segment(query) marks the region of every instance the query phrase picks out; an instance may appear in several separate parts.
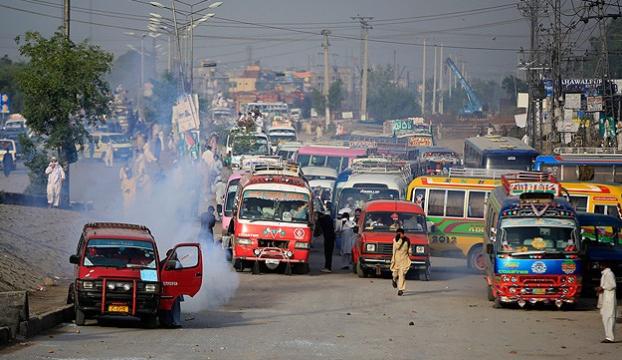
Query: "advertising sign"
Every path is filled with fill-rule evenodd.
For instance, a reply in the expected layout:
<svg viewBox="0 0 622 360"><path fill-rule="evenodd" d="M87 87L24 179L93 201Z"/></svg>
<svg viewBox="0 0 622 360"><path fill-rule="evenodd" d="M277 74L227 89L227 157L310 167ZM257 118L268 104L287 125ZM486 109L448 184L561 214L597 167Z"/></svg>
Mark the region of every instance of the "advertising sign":
<svg viewBox="0 0 622 360"><path fill-rule="evenodd" d="M603 98L600 96L589 96L591 97L587 97L587 112L598 112L603 111Z"/></svg>
<svg viewBox="0 0 622 360"><path fill-rule="evenodd" d="M560 190L560 186L556 183L544 182L519 182L517 183L512 183L510 186L510 195L515 196L519 196L526 193L532 193L551 194L556 196L559 195Z"/></svg>

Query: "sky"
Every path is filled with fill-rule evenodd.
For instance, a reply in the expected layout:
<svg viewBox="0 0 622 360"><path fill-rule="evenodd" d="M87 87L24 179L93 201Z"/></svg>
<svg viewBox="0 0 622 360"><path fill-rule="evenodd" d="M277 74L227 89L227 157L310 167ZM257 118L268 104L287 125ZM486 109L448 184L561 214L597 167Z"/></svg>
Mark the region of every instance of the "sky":
<svg viewBox="0 0 622 360"><path fill-rule="evenodd" d="M465 67L469 76L497 80L517 72L518 48L529 46L529 25L516 7L517 0L278 0L224 0L222 5L214 10L200 12L197 17L213 11L215 17L203 23L195 29L194 44L194 60L208 59L216 61L220 70L234 69L246 64L250 51L253 60L259 60L262 65L277 69L291 68L304 69L310 65L316 70L321 70L321 29L331 30L330 45L331 63L341 66L357 66L361 55L360 25L350 18L357 15L373 17L369 34L369 61L371 65L397 63L414 80L421 79L423 42L444 46L443 57L451 56L465 62ZM141 41L124 33L146 31L150 12L171 18L171 11L150 6L147 0L72 0L71 38L75 41L87 38L117 56L129 50L129 46L138 47ZM0 53L18 59L18 53L14 38L28 31L38 31L48 36L62 24L62 0L0 0L3 9L0 13ZM158 62L166 64L167 34L155 39L159 46ZM427 47L427 72L431 75L434 56L434 47ZM171 0L160 0L165 6L170 6ZM211 2L207 2L192 9L199 10ZM189 8L176 1L178 9ZM200 0L183 0L197 4Z"/></svg>

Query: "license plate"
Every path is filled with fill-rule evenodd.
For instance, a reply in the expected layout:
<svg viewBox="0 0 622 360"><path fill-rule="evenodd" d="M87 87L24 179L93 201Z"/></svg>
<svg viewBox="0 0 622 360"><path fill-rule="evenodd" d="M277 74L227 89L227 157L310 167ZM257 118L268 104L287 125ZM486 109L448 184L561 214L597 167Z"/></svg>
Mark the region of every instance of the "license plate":
<svg viewBox="0 0 622 360"><path fill-rule="evenodd" d="M546 289L534 289L533 292L533 294L541 295L546 293Z"/></svg>
<svg viewBox="0 0 622 360"><path fill-rule="evenodd" d="M108 311L110 312L125 313L129 312L129 307L125 305L109 305L108 307Z"/></svg>
<svg viewBox="0 0 622 360"><path fill-rule="evenodd" d="M266 264L273 265L278 265L280 264L280 260L272 259L266 259Z"/></svg>

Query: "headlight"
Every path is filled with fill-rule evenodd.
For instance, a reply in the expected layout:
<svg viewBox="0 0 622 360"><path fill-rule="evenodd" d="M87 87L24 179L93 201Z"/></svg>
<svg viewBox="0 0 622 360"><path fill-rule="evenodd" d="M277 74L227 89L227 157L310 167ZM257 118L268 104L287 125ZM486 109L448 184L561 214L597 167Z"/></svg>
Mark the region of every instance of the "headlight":
<svg viewBox="0 0 622 360"><path fill-rule="evenodd" d="M418 254L424 254L425 252L425 247L423 246L416 246L415 248L415 252Z"/></svg>
<svg viewBox="0 0 622 360"><path fill-rule="evenodd" d="M242 245L250 245L252 244L252 240L247 238L236 238L236 243Z"/></svg>
<svg viewBox="0 0 622 360"><path fill-rule="evenodd" d="M594 269L599 269L599 262L593 262L591 266L593 270Z"/></svg>
<svg viewBox="0 0 622 360"><path fill-rule="evenodd" d="M158 287L157 284L149 283L150 284L146 284L144 290L145 288L145 292L153 292L153 293L157 292Z"/></svg>
<svg viewBox="0 0 622 360"><path fill-rule="evenodd" d="M81 283L81 287L84 289L93 289L94 287L94 286L93 282L89 281L82 281Z"/></svg>
<svg viewBox="0 0 622 360"><path fill-rule="evenodd" d="M109 283L108 282L107 287L110 290L114 290L115 288L115 284L113 283Z"/></svg>
<svg viewBox="0 0 622 360"><path fill-rule="evenodd" d="M255 256L259 256L261 252L262 251L258 248L255 248L253 251L253 252Z"/></svg>
<svg viewBox="0 0 622 360"><path fill-rule="evenodd" d="M306 242L296 242L295 244L295 248L298 249L309 249L310 247L310 243Z"/></svg>
<svg viewBox="0 0 622 360"><path fill-rule="evenodd" d="M502 275L502 281L505 282L509 282L510 280L509 276L504 275L503 277Z"/></svg>
<svg viewBox="0 0 622 360"><path fill-rule="evenodd" d="M371 244L366 244L366 252L375 252L376 250L376 244L370 243Z"/></svg>
<svg viewBox="0 0 622 360"><path fill-rule="evenodd" d="M293 252L289 250L284 254L289 258L291 258L293 256Z"/></svg>
<svg viewBox="0 0 622 360"><path fill-rule="evenodd" d="M513 276L512 278L511 276L511 282L517 282L517 278Z"/></svg>

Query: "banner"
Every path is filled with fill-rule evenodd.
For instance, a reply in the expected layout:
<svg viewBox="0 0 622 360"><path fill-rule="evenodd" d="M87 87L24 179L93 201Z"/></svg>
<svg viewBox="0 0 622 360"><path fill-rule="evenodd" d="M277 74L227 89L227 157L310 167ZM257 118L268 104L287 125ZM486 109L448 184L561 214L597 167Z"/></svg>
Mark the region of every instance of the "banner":
<svg viewBox="0 0 622 360"><path fill-rule="evenodd" d="M177 125L178 131L182 133L192 130L198 130L200 126L198 101L196 101L196 96L194 100L187 94L179 98L177 104L173 106L173 120L172 118L173 125Z"/></svg>
<svg viewBox="0 0 622 360"><path fill-rule="evenodd" d="M564 108L567 109L580 109L581 107L581 94L577 93L566 93L565 96Z"/></svg>

